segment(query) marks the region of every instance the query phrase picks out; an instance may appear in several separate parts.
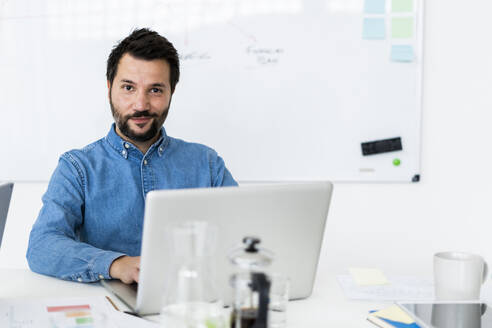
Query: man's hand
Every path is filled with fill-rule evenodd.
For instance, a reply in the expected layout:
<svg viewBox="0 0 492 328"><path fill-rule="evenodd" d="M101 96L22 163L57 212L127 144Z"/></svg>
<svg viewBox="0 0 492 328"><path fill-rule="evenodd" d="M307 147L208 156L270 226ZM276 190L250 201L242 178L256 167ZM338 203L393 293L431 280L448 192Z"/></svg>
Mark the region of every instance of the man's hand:
<svg viewBox="0 0 492 328"><path fill-rule="evenodd" d="M128 284L139 281L140 261L140 256L137 257L123 256L114 261L111 265L109 271L110 277L120 279L123 283Z"/></svg>

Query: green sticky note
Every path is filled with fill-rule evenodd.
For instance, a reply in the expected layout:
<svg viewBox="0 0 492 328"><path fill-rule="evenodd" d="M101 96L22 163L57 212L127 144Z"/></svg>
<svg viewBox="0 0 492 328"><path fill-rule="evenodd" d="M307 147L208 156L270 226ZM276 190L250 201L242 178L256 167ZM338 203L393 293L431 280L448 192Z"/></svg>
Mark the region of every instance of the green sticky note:
<svg viewBox="0 0 492 328"><path fill-rule="evenodd" d="M392 21L392 28L391 26L392 32L392 37L395 38L412 38L414 33L414 19L412 18L393 18Z"/></svg>
<svg viewBox="0 0 492 328"><path fill-rule="evenodd" d="M404 13L413 12L413 0L392 0L392 12L399 13Z"/></svg>

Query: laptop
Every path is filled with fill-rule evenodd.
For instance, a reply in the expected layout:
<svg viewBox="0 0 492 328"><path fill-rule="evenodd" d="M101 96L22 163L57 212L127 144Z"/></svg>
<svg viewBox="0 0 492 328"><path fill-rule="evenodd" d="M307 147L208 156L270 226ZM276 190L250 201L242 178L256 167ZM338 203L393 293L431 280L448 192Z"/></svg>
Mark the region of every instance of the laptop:
<svg viewBox="0 0 492 328"><path fill-rule="evenodd" d="M309 297L312 292L333 186L330 182L313 182L309 183L287 183L256 185L244 185L237 187L208 188L152 191L147 193L143 233L139 285L126 285L118 280L102 280L102 284L119 298L136 313L140 315L156 314L160 312L163 301L166 273L173 255L166 251L165 229L186 221L206 221L218 228L218 235L213 266L219 293L226 305L232 301L232 290L229 284L229 279L236 269L229 261L227 256L231 250L241 245L244 236L254 236L261 239L260 247L271 250L275 255L270 271L287 275L291 281L290 299L299 299Z"/></svg>
<svg viewBox="0 0 492 328"><path fill-rule="evenodd" d="M7 183L3 184L0 184L0 247L1 245L4 231L7 218L8 211L12 193L13 189L13 183Z"/></svg>

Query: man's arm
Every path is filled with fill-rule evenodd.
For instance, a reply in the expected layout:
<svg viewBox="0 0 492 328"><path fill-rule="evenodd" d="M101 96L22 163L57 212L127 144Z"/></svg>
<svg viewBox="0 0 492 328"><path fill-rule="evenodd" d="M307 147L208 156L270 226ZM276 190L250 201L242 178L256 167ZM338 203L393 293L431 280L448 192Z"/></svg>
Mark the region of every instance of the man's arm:
<svg viewBox="0 0 492 328"><path fill-rule="evenodd" d="M110 267L114 260L126 255L122 253L103 250L79 241L77 234L83 222L84 214L84 194L85 184L84 173L81 167L70 154L66 153L61 158L48 186L47 190L43 197L43 206L30 234L29 243L26 257L32 271L43 274L57 277L67 280L88 282L103 279L110 279Z"/></svg>
<svg viewBox="0 0 492 328"><path fill-rule="evenodd" d="M212 185L213 187L230 186L237 186L238 184L234 179L229 171L226 167L223 159L214 151L213 151L209 159L212 173L212 180L213 178Z"/></svg>

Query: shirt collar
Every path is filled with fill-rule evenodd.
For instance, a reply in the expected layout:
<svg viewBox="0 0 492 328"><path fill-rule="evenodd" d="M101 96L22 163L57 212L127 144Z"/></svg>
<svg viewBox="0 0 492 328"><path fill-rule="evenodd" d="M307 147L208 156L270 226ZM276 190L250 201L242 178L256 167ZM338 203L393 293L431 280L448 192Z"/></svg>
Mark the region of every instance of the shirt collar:
<svg viewBox="0 0 492 328"><path fill-rule="evenodd" d="M111 126L110 130L106 137L107 142L123 157L126 159L131 148L132 149L137 149L134 145L128 142L123 139L117 134L115 130L116 126L114 122ZM168 137L164 127L161 127L161 135L159 139L150 147L148 153L153 150L157 148L159 156L161 156L167 143Z"/></svg>

